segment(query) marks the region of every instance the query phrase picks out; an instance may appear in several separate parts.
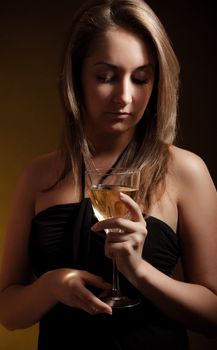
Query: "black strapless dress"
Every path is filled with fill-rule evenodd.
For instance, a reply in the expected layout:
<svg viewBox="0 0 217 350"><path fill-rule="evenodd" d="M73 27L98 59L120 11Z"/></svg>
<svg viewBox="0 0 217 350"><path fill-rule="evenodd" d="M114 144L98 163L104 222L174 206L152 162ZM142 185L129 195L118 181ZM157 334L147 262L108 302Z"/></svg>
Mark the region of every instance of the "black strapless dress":
<svg viewBox="0 0 217 350"><path fill-rule="evenodd" d="M38 350L49 350L53 349L68 350L93 349L98 350L153 350L157 349L178 350L188 349L188 339L186 331L180 324L164 315L152 304L141 295L142 303L137 307L114 310L112 316L103 314L91 315L81 310L69 307L63 304L59 303L53 308L40 320L38 346ZM84 199L79 203L54 205L38 213L33 219L29 245L29 252L33 273L38 277L47 271L65 267L85 270L101 276L111 283L112 275L112 261L104 256L104 250L105 232L95 233L89 229L96 222L89 199ZM143 257L154 266L164 273L171 276L179 258L179 247L178 236L167 224L160 220L150 216L147 220L148 233L143 250ZM139 293L124 277L120 276L121 289L132 295Z"/></svg>

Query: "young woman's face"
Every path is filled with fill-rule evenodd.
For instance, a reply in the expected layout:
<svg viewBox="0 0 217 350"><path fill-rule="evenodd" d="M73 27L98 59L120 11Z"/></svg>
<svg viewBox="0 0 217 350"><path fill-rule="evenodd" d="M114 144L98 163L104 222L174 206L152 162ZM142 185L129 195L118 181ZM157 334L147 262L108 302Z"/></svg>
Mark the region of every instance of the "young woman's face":
<svg viewBox="0 0 217 350"><path fill-rule="evenodd" d="M82 84L85 112L84 118L86 131L93 133L98 131L102 134L126 132L133 134L136 125L142 117L148 103L153 88L154 78L154 58L146 44L134 34L123 29L112 29L101 35L92 45L84 62L82 73Z"/></svg>

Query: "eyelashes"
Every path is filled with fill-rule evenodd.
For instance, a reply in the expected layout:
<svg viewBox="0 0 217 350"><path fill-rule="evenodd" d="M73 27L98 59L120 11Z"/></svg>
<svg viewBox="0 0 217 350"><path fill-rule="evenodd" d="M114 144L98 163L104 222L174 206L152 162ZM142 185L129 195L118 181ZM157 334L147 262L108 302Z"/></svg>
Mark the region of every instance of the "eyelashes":
<svg viewBox="0 0 217 350"><path fill-rule="evenodd" d="M114 81L114 77L112 76L96 76L97 80L98 81L102 83L109 83Z"/></svg>
<svg viewBox="0 0 217 350"><path fill-rule="evenodd" d="M110 84L118 81L118 78L115 76L103 76L97 75L96 77L97 81L103 84L107 84L111 83ZM134 78L132 77L131 79L134 84L140 85L147 84L149 80L149 79L145 78L147 79L142 79Z"/></svg>
<svg viewBox="0 0 217 350"><path fill-rule="evenodd" d="M140 85L147 84L149 80L147 79L140 79L132 78L132 81L136 84Z"/></svg>

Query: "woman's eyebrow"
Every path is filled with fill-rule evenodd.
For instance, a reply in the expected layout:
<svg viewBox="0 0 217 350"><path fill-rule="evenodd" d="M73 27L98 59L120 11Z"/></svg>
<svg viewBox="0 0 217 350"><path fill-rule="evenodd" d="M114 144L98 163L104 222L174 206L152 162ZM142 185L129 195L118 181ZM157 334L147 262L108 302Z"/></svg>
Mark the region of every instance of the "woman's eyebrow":
<svg viewBox="0 0 217 350"><path fill-rule="evenodd" d="M104 65L111 69L118 69L118 66L115 65L108 62L102 61L98 61L100 62L96 62L94 65L94 66L103 65ZM152 68L153 70L154 66L152 63L148 63L143 65L142 65L136 68L135 70L143 70Z"/></svg>
<svg viewBox="0 0 217 350"><path fill-rule="evenodd" d="M154 68L154 64L153 63L149 63L144 65L137 67L139 68L135 68L138 70L142 70L151 69L149 68L153 69Z"/></svg>
<svg viewBox="0 0 217 350"><path fill-rule="evenodd" d="M93 65L95 66L100 65L104 65L108 67L108 68L117 69L118 67L116 65L108 63L109 62L99 61L101 62L97 62Z"/></svg>

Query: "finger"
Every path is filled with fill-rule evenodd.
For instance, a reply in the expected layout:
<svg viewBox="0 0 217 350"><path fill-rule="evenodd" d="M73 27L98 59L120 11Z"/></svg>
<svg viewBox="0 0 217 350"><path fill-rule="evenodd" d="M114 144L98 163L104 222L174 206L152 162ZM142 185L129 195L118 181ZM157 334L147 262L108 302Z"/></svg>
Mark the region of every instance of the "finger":
<svg viewBox="0 0 217 350"><path fill-rule="evenodd" d="M102 278L99 276L92 274L88 272L86 272L84 277L85 283L96 287L102 289L109 289L111 288L111 284L107 282Z"/></svg>
<svg viewBox="0 0 217 350"><path fill-rule="evenodd" d="M91 292L86 288L84 286L81 286L80 290L79 288L79 294L78 296L80 300L81 304L83 304L83 308L88 312L93 314L94 313L99 313L99 312L103 313L112 314L112 309L110 306L103 302L98 298Z"/></svg>
<svg viewBox="0 0 217 350"><path fill-rule="evenodd" d="M129 196L124 193L120 192L120 198L121 200L125 205L131 214L131 216L132 220L137 221L143 220L143 216L140 208L138 204Z"/></svg>
<svg viewBox="0 0 217 350"><path fill-rule="evenodd" d="M136 243L136 244L141 241L144 241L145 237L145 235L140 232L136 231L138 232L128 233L124 233L117 235L118 234L109 233L106 237L106 243L110 243L108 244L115 243L123 243L128 241L131 242L132 242L133 246L135 241Z"/></svg>
<svg viewBox="0 0 217 350"><path fill-rule="evenodd" d="M142 232L146 233L146 223L144 219L142 219L142 222L137 222L121 218L113 218L115 219L111 219L103 220L95 224L92 228L92 230L96 232L99 231L108 229L109 230L115 229L119 229L119 231L111 231L110 233L115 235L115 234L119 235L124 232L128 233L133 232Z"/></svg>

